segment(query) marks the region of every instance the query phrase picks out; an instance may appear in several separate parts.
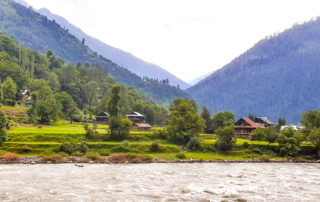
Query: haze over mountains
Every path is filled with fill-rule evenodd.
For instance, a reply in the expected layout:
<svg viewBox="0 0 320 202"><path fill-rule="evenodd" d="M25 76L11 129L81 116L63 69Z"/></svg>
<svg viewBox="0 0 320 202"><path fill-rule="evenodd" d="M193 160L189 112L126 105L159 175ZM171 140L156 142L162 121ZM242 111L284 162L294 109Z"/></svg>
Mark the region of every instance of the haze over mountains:
<svg viewBox="0 0 320 202"><path fill-rule="evenodd" d="M35 50L45 53L50 49L54 52L56 56L63 58L67 62L71 62L75 63L80 62L84 63L87 62L97 64L107 69L109 74L115 78L117 82L138 88L147 96L155 100L159 103L163 103L170 102L173 98L189 97L185 92L173 86L171 86L166 82L154 80L145 80L121 66L91 50L88 46L84 44L72 34L70 34L68 29L62 27L54 21L49 20L48 18L36 12L31 8L27 8L10 0L2 0L0 3L0 30L5 33L13 37L22 45Z"/></svg>
<svg viewBox="0 0 320 202"><path fill-rule="evenodd" d="M170 84L175 86L179 85L183 90L191 85L187 83L178 78L164 69L158 66L144 61L138 58L131 54L116 48L110 46L90 36L85 33L79 28L71 24L67 20L60 16L53 14L46 8L41 8L38 12L43 15L48 17L49 20L54 20L63 27L67 28L71 34L73 34L80 40L85 39L85 44L89 46L93 50L106 57L110 59L121 66L125 67L132 72L142 77L146 76L150 78L155 78L161 80L165 79L169 79Z"/></svg>
<svg viewBox="0 0 320 202"><path fill-rule="evenodd" d="M187 90L194 98L206 105L210 108L212 112L217 112L227 110L231 111L239 117L246 116L250 113L260 116L266 116L276 122L279 117L286 118L288 123L298 123L303 112L311 110L319 109L320 105L320 34L320 18L301 25L297 25L290 29L276 36L270 37L260 41L252 48L222 68L192 87Z"/></svg>

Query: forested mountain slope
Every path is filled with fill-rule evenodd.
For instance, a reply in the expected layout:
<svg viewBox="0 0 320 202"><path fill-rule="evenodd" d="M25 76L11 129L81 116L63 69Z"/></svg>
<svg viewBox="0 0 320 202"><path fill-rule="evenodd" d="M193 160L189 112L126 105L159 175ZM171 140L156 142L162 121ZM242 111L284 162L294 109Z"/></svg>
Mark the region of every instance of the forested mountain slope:
<svg viewBox="0 0 320 202"><path fill-rule="evenodd" d="M227 110L234 112L238 117L247 115L250 113L260 116L268 116L271 120L276 121L278 117L284 117L288 123L298 123L301 117L301 113L312 109L318 109L320 105L320 25L320 18L301 25L297 25L286 31L278 35L264 39L259 42L252 48L222 68L192 87L187 90L194 98L208 106L213 112L217 112Z"/></svg>
<svg viewBox="0 0 320 202"><path fill-rule="evenodd" d="M0 30L5 33L15 38L20 44L44 53L49 49L53 50L55 55L62 58L68 62L78 63L79 62L85 63L86 62L97 64L104 68L107 68L109 74L114 77L118 82L126 84L126 85L136 87L145 93L149 97L160 103L167 102L175 98L188 96L185 92L175 87L169 85L165 82L154 80L147 82L137 75L132 73L126 69L107 59L93 51L73 35L66 29L62 27L54 21L50 21L47 17L43 16L29 8L23 6L10 0L0 0Z"/></svg>
<svg viewBox="0 0 320 202"><path fill-rule="evenodd" d="M153 78L161 80L168 79L171 85L177 86L178 84L183 90L191 85L183 81L167 71L158 66L144 61L138 58L131 54L121 50L108 45L86 34L82 30L75 26L71 24L65 19L63 17L52 14L48 9L43 8L38 11L41 14L48 17L49 20L54 20L63 27L69 30L70 33L75 35L79 40L85 39L85 44L89 46L93 50L97 52L105 57L110 59L116 63L126 68L132 72L142 77L146 76L150 78Z"/></svg>

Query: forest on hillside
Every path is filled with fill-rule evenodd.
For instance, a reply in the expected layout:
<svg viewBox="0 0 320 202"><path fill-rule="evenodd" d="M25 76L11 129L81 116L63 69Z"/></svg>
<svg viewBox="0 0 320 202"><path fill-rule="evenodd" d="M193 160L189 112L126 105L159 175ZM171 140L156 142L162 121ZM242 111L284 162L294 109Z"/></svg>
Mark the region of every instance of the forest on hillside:
<svg viewBox="0 0 320 202"><path fill-rule="evenodd" d="M48 18L36 12L31 8L27 8L10 0L0 1L0 32L4 33L13 37L19 44L45 54L50 48L57 57L61 58L67 62L71 62L75 64L79 62L86 63L86 62L96 64L103 68L106 68L110 76L114 77L118 83L122 83L130 87L135 87L147 97L154 100L155 102L168 105L174 98L187 98L190 96L182 90L175 86L165 83L161 81L157 82L145 82L142 78L117 64L93 51L86 45L84 41L77 39L74 35L70 34L68 29L62 27L54 21L49 20Z"/></svg>

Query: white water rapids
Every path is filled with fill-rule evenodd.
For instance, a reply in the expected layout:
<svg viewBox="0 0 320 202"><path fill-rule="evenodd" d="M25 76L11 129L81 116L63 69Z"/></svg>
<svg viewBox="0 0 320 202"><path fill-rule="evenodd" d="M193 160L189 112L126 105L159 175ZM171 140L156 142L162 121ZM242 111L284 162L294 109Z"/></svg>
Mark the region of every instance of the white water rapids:
<svg viewBox="0 0 320 202"><path fill-rule="evenodd" d="M219 201L223 200L232 201L320 201L320 164L269 163L201 163L189 164L185 163L177 164L155 163L151 164L83 164L85 167L78 167L73 164L43 165L0 165L0 201L116 201L198 201L202 200Z"/></svg>

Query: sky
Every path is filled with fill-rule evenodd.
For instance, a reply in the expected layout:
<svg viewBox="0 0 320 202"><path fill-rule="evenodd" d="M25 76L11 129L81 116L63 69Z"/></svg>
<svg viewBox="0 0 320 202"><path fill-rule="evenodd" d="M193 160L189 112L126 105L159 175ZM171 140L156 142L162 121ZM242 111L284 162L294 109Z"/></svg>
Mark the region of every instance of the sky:
<svg viewBox="0 0 320 202"><path fill-rule="evenodd" d="M86 33L112 46L131 53L144 60L158 65L186 81L192 80L221 68L250 48L261 39L289 28L296 23L300 24L320 15L320 0L212 0L25 0L28 4L37 9L46 8L53 13L63 17Z"/></svg>

